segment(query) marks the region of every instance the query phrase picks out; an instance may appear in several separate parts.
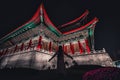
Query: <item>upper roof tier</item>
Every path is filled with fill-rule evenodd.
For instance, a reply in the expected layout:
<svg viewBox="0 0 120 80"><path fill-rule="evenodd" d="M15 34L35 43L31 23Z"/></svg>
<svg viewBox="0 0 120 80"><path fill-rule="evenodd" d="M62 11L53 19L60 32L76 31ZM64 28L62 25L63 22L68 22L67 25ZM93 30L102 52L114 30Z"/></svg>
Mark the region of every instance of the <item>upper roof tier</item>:
<svg viewBox="0 0 120 80"><path fill-rule="evenodd" d="M42 3L32 18L27 22L21 26L17 28L3 37L3 38L0 39L0 43L2 43L11 39L12 38L17 36L24 32L36 27L41 24L43 24L51 31L56 35L59 37L62 35L65 35L70 34L74 32L88 28L89 26L96 23L97 21L98 23L98 19L96 18L93 19L93 20L86 22L84 21L86 20L84 20L89 13L89 11L87 10L79 17L65 24L61 25L57 27L54 25L48 16L48 15Z"/></svg>

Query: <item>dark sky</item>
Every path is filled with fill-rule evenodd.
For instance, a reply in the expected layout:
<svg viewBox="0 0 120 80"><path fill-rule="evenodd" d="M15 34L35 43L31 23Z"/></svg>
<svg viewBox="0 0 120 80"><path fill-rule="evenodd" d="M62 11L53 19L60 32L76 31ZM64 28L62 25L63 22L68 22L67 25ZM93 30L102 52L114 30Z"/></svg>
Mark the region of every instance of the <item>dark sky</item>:
<svg viewBox="0 0 120 80"><path fill-rule="evenodd" d="M65 23L69 21L78 17L79 16L87 9L90 11L89 18L98 17L99 21L95 29L95 46L96 50L100 49L105 48L106 50L111 56L114 60L120 59L120 30L120 8L119 10L120 5L119 0L44 0L44 5L49 16L53 23L57 26ZM1 0L0 3L0 37L1 37L10 32L21 25L28 21L33 15L35 13L41 2L41 0Z"/></svg>

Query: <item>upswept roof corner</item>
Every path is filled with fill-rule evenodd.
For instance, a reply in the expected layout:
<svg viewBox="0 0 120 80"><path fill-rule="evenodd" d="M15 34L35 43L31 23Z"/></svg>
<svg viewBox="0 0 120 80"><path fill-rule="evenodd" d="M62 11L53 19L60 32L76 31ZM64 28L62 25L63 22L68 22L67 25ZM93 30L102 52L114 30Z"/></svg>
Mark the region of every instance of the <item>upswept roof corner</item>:
<svg viewBox="0 0 120 80"><path fill-rule="evenodd" d="M59 29L67 26L68 25L69 25L78 21L84 17L86 17L89 13L89 11L87 9L84 13L77 18L64 24L62 25L60 25Z"/></svg>
<svg viewBox="0 0 120 80"><path fill-rule="evenodd" d="M56 27L50 19L43 5L42 4L43 14L45 15L43 15L45 23L47 24L49 29L56 34L61 35L62 34L60 30Z"/></svg>
<svg viewBox="0 0 120 80"><path fill-rule="evenodd" d="M72 33L76 31L81 30L87 27L95 22L99 21L97 20L99 19L95 18L83 26L81 26L76 29L70 30L65 32L61 32L60 29L60 28L65 27L68 25L73 24L81 19L85 17L89 14L89 11L87 10L80 16L77 18L69 22L62 25L60 26L62 27L56 27L50 19L44 7L43 3L41 3L41 4L37 10L36 12L31 19L21 26L17 28L0 39L0 43L2 43L14 37L19 35L23 32L36 27L39 23L42 23L46 25L48 29L58 36L59 37L62 35L64 35Z"/></svg>
<svg viewBox="0 0 120 80"><path fill-rule="evenodd" d="M26 22L22 25L10 32L6 35L4 36L0 39L0 43L5 40L6 40L8 36L10 36L14 33L21 29L22 28L23 28L23 30L26 25L29 26L29 23L34 21L35 23L37 21L38 23L38 19L37 18L39 17L40 13L40 7L39 7L36 12L30 20Z"/></svg>
<svg viewBox="0 0 120 80"><path fill-rule="evenodd" d="M75 29L68 31L69 32L65 32L62 34L66 35L77 31L82 30L88 27L93 24L97 23L98 22L98 18L95 17L95 18L86 24ZM94 25L94 27L95 27L95 26Z"/></svg>
<svg viewBox="0 0 120 80"><path fill-rule="evenodd" d="M33 16L32 18L21 26L20 26L11 32L6 35L0 39L0 43L1 43L8 40L13 37L16 37L12 35L17 34L16 36L20 34L18 34L19 32L18 31L22 32L20 31L23 30L28 27L32 25L30 24L34 24L34 26L31 27L35 27L35 25L39 23L43 21L41 20L47 20L48 24L49 24L48 27L50 27L50 30L55 33L60 34L62 33L55 27L55 26L51 21L48 16L44 8L43 4L41 4L34 15ZM48 19L43 19L46 18ZM52 28L51 29L51 27L52 27ZM11 38L11 36L12 36L12 37Z"/></svg>

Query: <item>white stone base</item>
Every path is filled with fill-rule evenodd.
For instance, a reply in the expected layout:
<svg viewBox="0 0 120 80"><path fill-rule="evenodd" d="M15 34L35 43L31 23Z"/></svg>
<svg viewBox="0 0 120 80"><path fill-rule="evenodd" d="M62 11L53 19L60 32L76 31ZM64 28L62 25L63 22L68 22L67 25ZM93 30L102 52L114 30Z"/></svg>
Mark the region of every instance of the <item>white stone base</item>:
<svg viewBox="0 0 120 80"><path fill-rule="evenodd" d="M41 70L51 69L55 69L57 68L56 63L57 65L57 61L56 57L52 60L50 61L52 62L48 62L48 61L52 56L54 54L41 53L43 52L35 51L28 51L30 52L21 53L7 56L1 57L1 60L0 67L3 68L7 67L8 68L20 67L31 68ZM109 67L113 67L114 66L112 62L112 60L108 54L106 53L92 53L90 54L84 54L75 56L74 54L73 59L75 60L72 60L69 58L65 56L64 59L65 57L65 62L67 63L66 68L68 68L72 66L73 65L74 65L73 61L76 61L78 65L97 65Z"/></svg>

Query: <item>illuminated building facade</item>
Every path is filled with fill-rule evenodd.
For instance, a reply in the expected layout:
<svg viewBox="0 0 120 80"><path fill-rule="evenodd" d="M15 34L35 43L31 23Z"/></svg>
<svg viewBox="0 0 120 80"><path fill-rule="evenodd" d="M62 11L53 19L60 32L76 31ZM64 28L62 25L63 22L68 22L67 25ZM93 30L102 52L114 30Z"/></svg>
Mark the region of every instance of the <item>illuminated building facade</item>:
<svg viewBox="0 0 120 80"><path fill-rule="evenodd" d="M87 10L79 17L65 24L61 25L57 27L53 24L49 18L45 9L44 8L43 4L41 4L34 16L28 22L21 26L16 29L2 38L0 40L0 64L1 68L8 67L26 67L38 69L48 69L48 68L52 69L56 68L56 59L52 60L54 61L48 62L48 61L53 54L58 50L58 46L60 45L64 46L63 47L64 52L72 56L76 62L80 65L87 65L85 64L92 65L111 66L113 66L112 61L112 60L109 56L105 51L104 49L102 50L96 51L94 48L94 31L96 24L98 21L98 19L96 17L89 21L86 20L89 13L89 11ZM69 67L73 65L72 60L69 60L66 56L64 60L70 64L65 67Z"/></svg>

